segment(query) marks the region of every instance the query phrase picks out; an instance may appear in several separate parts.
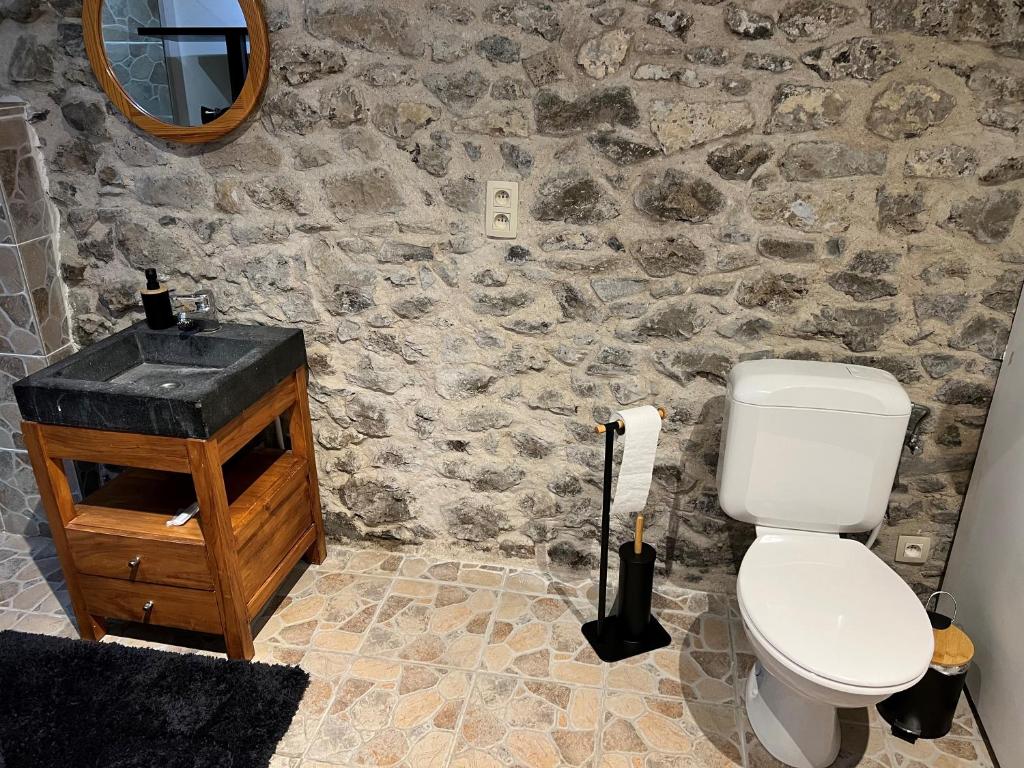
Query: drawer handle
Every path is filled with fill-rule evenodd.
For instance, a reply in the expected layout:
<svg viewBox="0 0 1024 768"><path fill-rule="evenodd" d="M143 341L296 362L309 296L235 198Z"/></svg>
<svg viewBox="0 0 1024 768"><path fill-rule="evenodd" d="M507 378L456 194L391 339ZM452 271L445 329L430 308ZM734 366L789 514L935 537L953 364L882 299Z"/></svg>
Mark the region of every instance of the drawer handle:
<svg viewBox="0 0 1024 768"><path fill-rule="evenodd" d="M147 600L143 607L143 612L147 615L151 612L154 607L154 602L151 600Z"/></svg>
<svg viewBox="0 0 1024 768"><path fill-rule="evenodd" d="M140 566L141 560L141 556L137 555L127 562L130 569L134 570Z"/></svg>

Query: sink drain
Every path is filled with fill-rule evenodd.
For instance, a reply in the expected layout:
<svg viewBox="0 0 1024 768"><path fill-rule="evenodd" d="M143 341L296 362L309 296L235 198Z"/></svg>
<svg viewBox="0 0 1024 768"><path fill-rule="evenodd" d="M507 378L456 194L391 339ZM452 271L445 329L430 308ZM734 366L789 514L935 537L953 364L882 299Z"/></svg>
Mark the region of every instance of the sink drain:
<svg viewBox="0 0 1024 768"><path fill-rule="evenodd" d="M172 389L180 387L180 383L172 381L168 381L158 385L163 389Z"/></svg>

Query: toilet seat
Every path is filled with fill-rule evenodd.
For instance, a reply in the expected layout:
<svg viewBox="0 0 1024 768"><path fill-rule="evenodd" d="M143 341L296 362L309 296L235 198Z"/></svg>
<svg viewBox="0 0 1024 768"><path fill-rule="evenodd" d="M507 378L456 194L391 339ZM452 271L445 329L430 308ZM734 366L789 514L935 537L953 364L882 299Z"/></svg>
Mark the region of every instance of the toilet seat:
<svg viewBox="0 0 1024 768"><path fill-rule="evenodd" d="M812 681L852 692L905 688L923 676L933 653L933 637L929 620L918 598L902 579L858 541L825 534L766 532L752 544L741 564L737 584L737 595L745 623L783 664Z"/></svg>

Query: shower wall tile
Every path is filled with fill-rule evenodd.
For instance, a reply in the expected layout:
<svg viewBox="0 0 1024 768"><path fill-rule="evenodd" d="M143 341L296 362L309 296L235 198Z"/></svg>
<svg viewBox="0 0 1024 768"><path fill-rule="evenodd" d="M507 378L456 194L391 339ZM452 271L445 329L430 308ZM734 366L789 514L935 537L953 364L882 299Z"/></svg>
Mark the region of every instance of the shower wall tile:
<svg viewBox="0 0 1024 768"><path fill-rule="evenodd" d="M24 449L20 426L21 418L13 390L13 384L24 376L44 368L48 363L47 359L42 357L0 355L0 449Z"/></svg>
<svg viewBox="0 0 1024 768"><path fill-rule="evenodd" d="M46 237L19 245L22 265L28 282L28 292L32 299L44 352L49 354L62 348L70 342L70 331L59 273L56 245L53 237Z"/></svg>
<svg viewBox="0 0 1024 768"><path fill-rule="evenodd" d="M24 242L52 234L55 230L52 207L45 193L39 168L33 153L33 147L27 123L22 116L0 119L0 186L6 199L7 209L13 229L15 242Z"/></svg>
<svg viewBox="0 0 1024 768"><path fill-rule="evenodd" d="M25 451L9 450L0 450L0 526L8 533L32 536L49 535L49 527L42 509L31 466Z"/></svg>
<svg viewBox="0 0 1024 768"><path fill-rule="evenodd" d="M49 529L41 509L33 474L24 449L20 413L13 393L13 383L64 356L71 350L69 327L60 281L55 235L54 210L46 195L22 105L0 105L0 531L25 535L48 535Z"/></svg>
<svg viewBox="0 0 1024 768"><path fill-rule="evenodd" d="M26 453L21 428L21 417L13 392L13 384L20 379L67 356L72 351L71 344L47 357L0 355L0 530L21 535L49 535L49 527L41 507L33 473ZM71 486L77 488L76 480Z"/></svg>
<svg viewBox="0 0 1024 768"><path fill-rule="evenodd" d="M12 245L0 244L0 294L7 295L25 292L26 285L20 259L18 246Z"/></svg>
<svg viewBox="0 0 1024 768"><path fill-rule="evenodd" d="M15 238L13 226L3 193L0 190L0 245L9 245L15 243Z"/></svg>
<svg viewBox="0 0 1024 768"><path fill-rule="evenodd" d="M0 294L0 354L29 355L41 355L44 351L35 319L31 299L26 291Z"/></svg>

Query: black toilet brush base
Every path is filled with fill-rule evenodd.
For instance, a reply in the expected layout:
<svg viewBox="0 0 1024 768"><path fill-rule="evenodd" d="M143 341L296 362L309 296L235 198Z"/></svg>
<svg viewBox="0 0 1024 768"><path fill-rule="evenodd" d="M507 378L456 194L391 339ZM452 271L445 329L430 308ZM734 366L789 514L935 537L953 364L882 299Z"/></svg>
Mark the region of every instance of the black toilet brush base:
<svg viewBox="0 0 1024 768"><path fill-rule="evenodd" d="M624 626L617 615L609 615L602 621L595 620L585 623L582 628L582 633L602 662L615 662L668 646L671 641L671 637L653 615L642 635L634 639L625 639L624 634Z"/></svg>
<svg viewBox="0 0 1024 768"><path fill-rule="evenodd" d="M607 662L617 661L670 645L671 638L651 612L656 554L655 549L647 544L642 544L639 553L635 551L636 542L629 541L622 544L618 552L620 561L618 594L611 612L601 620L604 612L599 612L599 618L583 625L582 632L601 660Z"/></svg>

